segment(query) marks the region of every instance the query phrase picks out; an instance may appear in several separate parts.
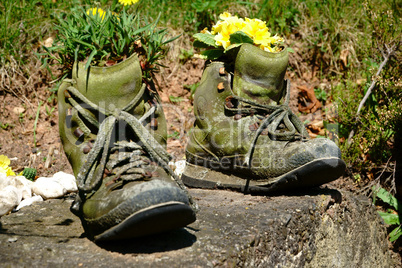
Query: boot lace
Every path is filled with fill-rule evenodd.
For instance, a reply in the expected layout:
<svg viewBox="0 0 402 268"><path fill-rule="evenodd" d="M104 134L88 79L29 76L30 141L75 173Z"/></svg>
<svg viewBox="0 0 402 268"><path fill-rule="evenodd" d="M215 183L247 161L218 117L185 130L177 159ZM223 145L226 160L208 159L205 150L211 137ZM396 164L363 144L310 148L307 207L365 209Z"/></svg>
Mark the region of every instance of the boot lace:
<svg viewBox="0 0 402 268"><path fill-rule="evenodd" d="M153 176L143 169L152 162L144 155L144 151L147 154L164 169L184 192L188 195L191 206L196 210L197 206L180 179L169 166L168 163L171 157L162 146L158 143L150 132L144 127L143 122L148 118L154 115L157 107L153 106L139 119L127 112L137 105L144 93L146 87L144 83L138 94L122 109L107 109L99 106L89 100L74 87L70 86L66 89L65 94L66 99L77 113L89 122L98 132L96 139L88 155L77 176L77 181L79 192L85 194L89 193L98 188L102 181L104 174L108 175L112 169L116 175L114 180L124 182L140 180L148 180ZM109 149L113 130L117 122L123 120L139 139L138 143L130 141L121 141L117 142ZM88 108L104 115L105 119L101 123L89 112ZM91 133L91 129L81 123L80 126L85 134ZM72 85L75 81L71 80Z"/></svg>
<svg viewBox="0 0 402 268"><path fill-rule="evenodd" d="M251 145L245 157L244 164L249 167L251 166L251 161L258 138L265 130L272 140L291 141L299 139L300 140L305 140L309 137L307 131L300 119L293 113L289 107L290 95L290 81L286 79L286 94L284 103L279 105L265 105L237 96L233 94L226 99L225 106L225 111L232 114L249 115L256 115L261 121L253 136Z"/></svg>

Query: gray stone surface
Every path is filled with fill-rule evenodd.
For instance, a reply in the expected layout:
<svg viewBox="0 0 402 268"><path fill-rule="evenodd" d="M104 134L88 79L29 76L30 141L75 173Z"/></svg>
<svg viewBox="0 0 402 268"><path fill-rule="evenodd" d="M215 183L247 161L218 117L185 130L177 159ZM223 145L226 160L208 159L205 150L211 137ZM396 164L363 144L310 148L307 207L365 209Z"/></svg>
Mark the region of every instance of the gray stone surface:
<svg viewBox="0 0 402 268"><path fill-rule="evenodd" d="M357 197L347 192L334 189L321 189L291 196L253 196L227 191L193 190L189 190L201 207L197 221L186 228L162 234L126 241L98 245L85 238L79 219L68 211L73 198L49 200L22 209L18 212L3 216L0 220L0 267L122 267L126 266L151 267L211 267L215 266L256 267L392 267L386 237L385 228L370 201L364 197Z"/></svg>

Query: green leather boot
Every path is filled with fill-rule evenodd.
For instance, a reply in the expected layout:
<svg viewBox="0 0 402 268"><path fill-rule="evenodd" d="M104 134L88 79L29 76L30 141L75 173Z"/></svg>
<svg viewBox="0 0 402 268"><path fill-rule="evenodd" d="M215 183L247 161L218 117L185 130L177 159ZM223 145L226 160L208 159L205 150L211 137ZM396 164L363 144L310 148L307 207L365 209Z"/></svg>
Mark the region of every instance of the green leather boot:
<svg viewBox="0 0 402 268"><path fill-rule="evenodd" d="M111 67L90 67L89 71L84 69L84 64L75 64L72 74L72 79L66 79L58 90L60 136L65 152L77 179L79 193L71 208L72 212L80 217L87 235L96 241L124 239L156 233L185 226L195 220L194 205L184 186L167 164L170 158L166 150L166 123L157 93L149 91L142 82L142 74L138 57L134 55L126 60Z"/></svg>
<svg viewBox="0 0 402 268"><path fill-rule="evenodd" d="M189 142L186 149L187 164L182 179L187 186L214 189L229 189L252 193L265 193L318 186L336 179L343 174L345 167L339 148L332 141L322 138L310 140L303 124L291 111L288 105L290 85L284 78L288 62L288 50L277 53L266 52L250 44L243 44L238 53L233 67L220 62L212 62L205 69L200 84L195 93L194 100L195 125L190 134Z"/></svg>

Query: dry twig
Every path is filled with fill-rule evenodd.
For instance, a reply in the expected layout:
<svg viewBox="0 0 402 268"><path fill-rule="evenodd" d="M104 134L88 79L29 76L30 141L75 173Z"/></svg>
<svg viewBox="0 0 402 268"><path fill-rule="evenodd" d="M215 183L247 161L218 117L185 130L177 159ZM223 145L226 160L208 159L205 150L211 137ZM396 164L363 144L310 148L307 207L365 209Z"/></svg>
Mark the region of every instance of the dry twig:
<svg viewBox="0 0 402 268"><path fill-rule="evenodd" d="M400 44L400 42L397 43L396 43L391 47L389 47L386 43L385 46L387 50L386 54L382 49L381 52L383 56L383 60L380 65L373 79L372 80L371 84L363 98L360 103L356 114L356 119L358 119L361 110L363 106L367 100L375 86L377 82L376 77L378 77L390 58L394 53L396 51ZM349 135L347 142L348 145L350 145L355 132L356 131L352 130Z"/></svg>

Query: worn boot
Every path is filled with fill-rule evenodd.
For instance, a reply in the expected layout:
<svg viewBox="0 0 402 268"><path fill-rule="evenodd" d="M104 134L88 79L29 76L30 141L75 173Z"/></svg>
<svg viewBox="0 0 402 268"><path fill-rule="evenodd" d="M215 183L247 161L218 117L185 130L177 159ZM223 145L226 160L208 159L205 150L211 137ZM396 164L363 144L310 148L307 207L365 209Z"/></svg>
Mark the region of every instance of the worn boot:
<svg viewBox="0 0 402 268"><path fill-rule="evenodd" d="M322 138L310 140L303 124L291 111L288 105L290 85L284 78L288 62L288 54L286 49L279 53L266 52L250 44L245 44L240 47L233 67L220 62L211 62L205 69L200 84L195 93L194 100L195 125L191 133L186 151L187 163L182 179L186 186L216 189L229 189L253 193L265 193L317 186L334 180L343 174L345 167L339 148L332 141Z"/></svg>
<svg viewBox="0 0 402 268"><path fill-rule="evenodd" d="M58 90L60 136L65 152L77 179L79 193L71 208L72 212L80 217L87 235L96 241L124 239L156 233L184 226L196 220L192 201L182 183L168 166L169 156L165 149L166 143L166 123L157 93L149 91L142 82L142 74L138 57L134 55L122 62L110 67L91 67L86 71L83 64L75 64L71 79L66 79Z"/></svg>

